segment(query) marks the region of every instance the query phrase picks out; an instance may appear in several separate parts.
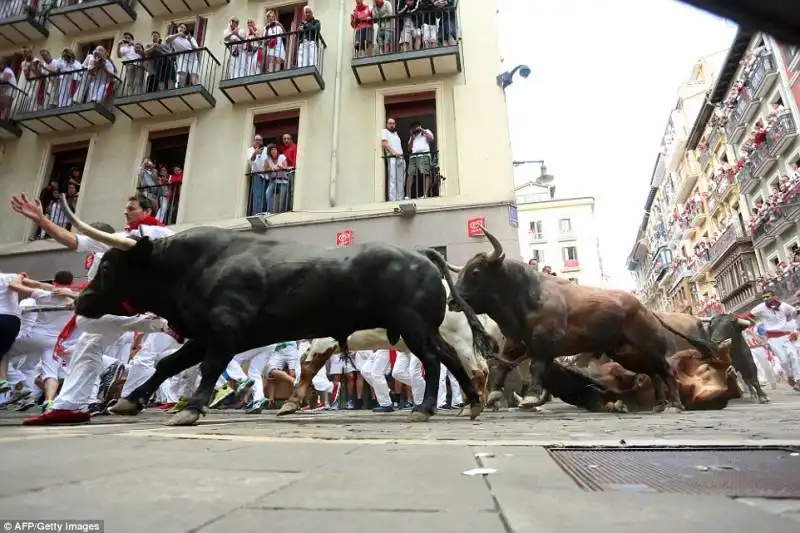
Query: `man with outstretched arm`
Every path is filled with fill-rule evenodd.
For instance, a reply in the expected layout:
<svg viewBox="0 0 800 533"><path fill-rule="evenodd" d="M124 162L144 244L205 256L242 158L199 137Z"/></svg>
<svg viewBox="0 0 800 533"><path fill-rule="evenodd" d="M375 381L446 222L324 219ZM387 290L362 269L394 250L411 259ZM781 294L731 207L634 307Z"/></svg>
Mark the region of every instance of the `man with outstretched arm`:
<svg viewBox="0 0 800 533"><path fill-rule="evenodd" d="M148 315L128 316L105 315L97 319L76 316L63 328L55 347L56 357L63 353L62 344L76 329L81 332L69 362L66 378L60 392L53 402L52 408L40 415L24 420L23 425L45 425L61 423L87 423L92 418L88 408L92 398L93 388L102 371L102 355L125 331L150 332L170 332L165 319ZM90 282L97 273L102 255L111 247L83 235L77 235L47 219L38 200L30 201L24 193L21 197L12 197L11 206L15 212L29 219L57 242L67 248L76 252L92 254L89 264L87 276ZM151 200L141 195L128 198L124 214L127 224L123 235L131 237L163 238L175 234L152 216L154 207ZM115 231L108 224L95 222L92 226L107 232Z"/></svg>

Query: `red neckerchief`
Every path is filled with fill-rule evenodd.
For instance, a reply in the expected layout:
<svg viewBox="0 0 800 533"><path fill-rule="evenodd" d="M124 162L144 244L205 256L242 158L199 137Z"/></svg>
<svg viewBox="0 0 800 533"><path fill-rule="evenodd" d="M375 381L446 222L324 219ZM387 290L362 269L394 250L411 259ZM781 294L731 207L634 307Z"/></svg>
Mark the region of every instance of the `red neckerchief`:
<svg viewBox="0 0 800 533"><path fill-rule="evenodd" d="M782 302L779 301L775 302L765 302L766 307L774 311L777 311L780 307L781 303Z"/></svg>
<svg viewBox="0 0 800 533"><path fill-rule="evenodd" d="M134 231L143 225L148 226L165 226L164 224L154 217L150 215L146 215L137 219L132 222L126 227L126 231Z"/></svg>

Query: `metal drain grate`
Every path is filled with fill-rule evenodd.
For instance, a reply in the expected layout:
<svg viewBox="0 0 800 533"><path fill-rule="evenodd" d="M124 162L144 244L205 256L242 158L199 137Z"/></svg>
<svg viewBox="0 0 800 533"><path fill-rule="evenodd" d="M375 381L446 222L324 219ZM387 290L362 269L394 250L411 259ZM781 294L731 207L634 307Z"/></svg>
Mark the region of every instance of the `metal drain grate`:
<svg viewBox="0 0 800 533"><path fill-rule="evenodd" d="M549 448L548 452L555 462L585 490L595 491L666 492L674 493L712 494L741 497L800 498L800 456L797 451L784 449L740 448L584 448L569 447L565 448Z"/></svg>

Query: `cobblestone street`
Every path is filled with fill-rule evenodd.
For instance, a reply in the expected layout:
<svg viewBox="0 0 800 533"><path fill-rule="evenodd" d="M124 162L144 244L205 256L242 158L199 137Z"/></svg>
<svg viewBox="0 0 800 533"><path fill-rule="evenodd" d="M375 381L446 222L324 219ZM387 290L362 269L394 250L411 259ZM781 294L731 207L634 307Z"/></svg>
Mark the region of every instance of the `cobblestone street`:
<svg viewBox="0 0 800 533"><path fill-rule="evenodd" d="M108 532L146 531L149 527L162 533L248 531L279 528L288 531L351 531L383 520L382 532L402 531L469 532L583 531L589 524L619 531L640 531L644 519L653 532L708 526L731 531L797 531L800 506L793 500L735 500L721 496L656 493L584 492L553 461L542 446L571 445L779 445L800 448L799 395L784 389L769 391L774 402L767 406L739 400L722 411L629 415L591 414L555 402L539 413L487 412L474 422L446 411L425 424L410 424L405 413L379 414L363 411L302 413L283 418L267 413L250 417L234 411L213 411L195 427L172 428L161 425L170 416L151 409L134 418L98 417L90 425L49 428L21 427L22 413L0 412L0 442L3 452L0 518L103 519ZM468 476L461 473L480 466L497 469L488 476Z"/></svg>

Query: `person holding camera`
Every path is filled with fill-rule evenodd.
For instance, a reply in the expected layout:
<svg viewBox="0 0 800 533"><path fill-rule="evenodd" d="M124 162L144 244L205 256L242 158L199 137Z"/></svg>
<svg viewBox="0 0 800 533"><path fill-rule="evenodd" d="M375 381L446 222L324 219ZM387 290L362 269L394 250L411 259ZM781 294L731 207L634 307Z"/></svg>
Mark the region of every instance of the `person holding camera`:
<svg viewBox="0 0 800 533"><path fill-rule="evenodd" d="M141 45L135 42L133 34L129 32L124 32L122 38L118 43L117 54L123 65L123 73L126 95L133 95L140 94L144 91L145 71L141 61L143 51Z"/></svg>
<svg viewBox="0 0 800 533"><path fill-rule="evenodd" d="M423 128L421 122L415 121L411 126L408 144L409 151L411 155L409 159L408 172L406 184L406 195L405 199L410 199L409 196L420 174L422 177L423 185L421 191L417 185L415 197L424 198L430 194L431 182L432 156L430 143L434 142L434 136L431 130Z"/></svg>
<svg viewBox="0 0 800 533"><path fill-rule="evenodd" d="M102 102L108 99L112 96L114 88L114 80L116 70L112 62L108 57L105 48L98 45L88 57L87 68L87 76L89 80L89 102Z"/></svg>
<svg viewBox="0 0 800 533"><path fill-rule="evenodd" d="M173 51L177 53L176 61L178 76L178 87L187 87L187 77L189 85L197 85L199 82L199 75L200 61L199 52L191 52L200 48L196 40L189 30L186 24L180 23L177 28L177 32L166 37L166 43L172 46Z"/></svg>

